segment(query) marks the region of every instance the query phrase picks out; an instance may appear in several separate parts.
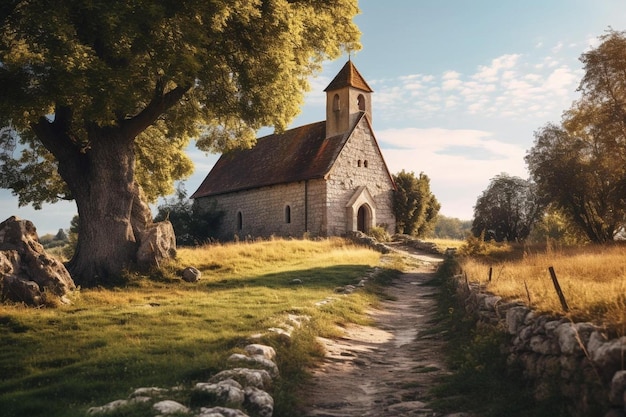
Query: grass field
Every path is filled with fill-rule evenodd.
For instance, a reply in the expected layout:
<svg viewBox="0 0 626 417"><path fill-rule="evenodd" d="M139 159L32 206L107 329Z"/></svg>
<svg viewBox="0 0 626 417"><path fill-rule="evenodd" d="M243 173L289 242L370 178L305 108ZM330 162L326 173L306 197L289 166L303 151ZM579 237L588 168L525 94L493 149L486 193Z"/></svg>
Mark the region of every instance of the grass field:
<svg viewBox="0 0 626 417"><path fill-rule="evenodd" d="M246 345L250 336L285 322L288 314L311 316L310 324L295 333L291 346L282 345L273 339L263 340L278 349L279 366L284 379L295 385L304 375L304 367L321 354L314 340L314 335L335 333L335 324L366 321L364 309L378 301L376 291L362 291L346 297L334 293L336 286L352 284L380 262L380 254L337 238L320 241L286 240L208 246L196 249L180 249L177 263L151 275L129 274L127 287L121 288L80 290L73 298L73 304L56 308L33 309L18 305L0 305L0 416L83 416L88 407L127 397L133 388L148 386L170 387L180 385L188 387L224 368L226 358ZM289 416L293 405L288 388L278 382L273 393L277 401L274 416ZM202 281L192 284L184 282L178 276L185 266L194 266L202 271ZM335 297L336 301L317 308L315 303L328 297ZM386 269L389 274L398 273L392 269ZM296 277L302 284L291 283Z"/></svg>
<svg viewBox="0 0 626 417"><path fill-rule="evenodd" d="M486 290L508 299L521 300L540 312L559 314L564 313L549 272L549 267L553 267L570 312L566 315L577 321L590 321L611 329L621 335L626 334L626 244L601 245L591 245L575 247L557 247L553 245L531 246L503 244L485 248L483 252L477 256L467 257L462 262L462 268L470 282L476 282L485 286ZM491 282L489 282L489 272L491 268Z"/></svg>

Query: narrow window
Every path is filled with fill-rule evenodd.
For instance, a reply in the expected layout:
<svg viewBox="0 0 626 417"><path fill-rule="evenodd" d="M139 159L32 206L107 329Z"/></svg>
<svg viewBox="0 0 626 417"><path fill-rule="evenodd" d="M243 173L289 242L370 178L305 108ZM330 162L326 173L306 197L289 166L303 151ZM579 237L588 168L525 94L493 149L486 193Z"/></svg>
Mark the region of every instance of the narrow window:
<svg viewBox="0 0 626 417"><path fill-rule="evenodd" d="M368 161L366 160L364 160L364 167L367 168L368 166Z"/></svg>
<svg viewBox="0 0 626 417"><path fill-rule="evenodd" d="M286 205L285 210L285 223L290 224L291 222L291 209L289 205Z"/></svg>
<svg viewBox="0 0 626 417"><path fill-rule="evenodd" d="M366 109L365 101L365 97L361 94L357 97L357 104L360 111L365 111Z"/></svg>
<svg viewBox="0 0 626 417"><path fill-rule="evenodd" d="M237 212L237 230L241 231L243 228L243 221L242 214L239 210L239 212Z"/></svg>
<svg viewBox="0 0 626 417"><path fill-rule="evenodd" d="M333 110L334 112L338 112L340 109L340 98L338 94L335 94L333 100Z"/></svg>
<svg viewBox="0 0 626 417"><path fill-rule="evenodd" d="M357 166L360 167L361 167L361 160L359 159L357 163Z"/></svg>

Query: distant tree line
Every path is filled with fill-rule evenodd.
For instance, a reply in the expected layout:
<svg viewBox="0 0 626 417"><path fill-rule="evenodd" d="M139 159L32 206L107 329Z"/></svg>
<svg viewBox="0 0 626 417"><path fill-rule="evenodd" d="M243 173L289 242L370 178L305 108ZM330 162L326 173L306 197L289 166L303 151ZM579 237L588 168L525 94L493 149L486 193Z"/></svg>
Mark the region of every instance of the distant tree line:
<svg viewBox="0 0 626 417"><path fill-rule="evenodd" d="M476 203L472 231L475 236L483 235L485 239L504 240L523 240L531 236L533 227L549 236L560 233L560 238L578 241L584 239L598 243L612 241L623 230L626 223L626 76L626 32L610 30L600 38L600 45L584 53L580 57L585 73L579 85L580 98L564 113L560 124L548 123L536 131L534 144L525 157L531 179L525 180L503 174L495 177Z"/></svg>

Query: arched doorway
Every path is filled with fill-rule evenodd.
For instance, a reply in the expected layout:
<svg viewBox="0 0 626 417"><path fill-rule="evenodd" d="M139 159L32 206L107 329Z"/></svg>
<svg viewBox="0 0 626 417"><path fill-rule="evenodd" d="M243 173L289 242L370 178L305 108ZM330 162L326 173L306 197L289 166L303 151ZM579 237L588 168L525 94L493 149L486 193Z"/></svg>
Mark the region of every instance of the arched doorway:
<svg viewBox="0 0 626 417"><path fill-rule="evenodd" d="M357 230L364 233L367 233L371 227L371 208L366 204L364 204L359 207L357 214Z"/></svg>

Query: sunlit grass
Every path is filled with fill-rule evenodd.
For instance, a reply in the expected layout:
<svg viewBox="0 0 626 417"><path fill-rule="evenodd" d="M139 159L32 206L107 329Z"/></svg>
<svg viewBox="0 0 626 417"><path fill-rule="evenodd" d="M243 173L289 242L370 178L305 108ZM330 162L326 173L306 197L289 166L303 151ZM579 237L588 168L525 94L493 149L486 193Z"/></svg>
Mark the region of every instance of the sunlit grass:
<svg viewBox="0 0 626 417"><path fill-rule="evenodd" d="M457 239L430 238L426 240L435 244L440 252L444 253L446 249L450 248L455 249L459 249L463 245L465 241Z"/></svg>
<svg viewBox="0 0 626 417"><path fill-rule="evenodd" d="M615 329L622 334L626 334L626 245L568 247L560 248L513 247L509 245L507 257L501 257L502 251L498 257L465 258L462 267L469 280L485 285L487 290L507 299L523 301L539 311L557 314L564 313L549 272L548 268L553 266L570 311L569 316L577 320L586 320ZM489 268L492 268L492 280L488 282Z"/></svg>
<svg viewBox="0 0 626 417"><path fill-rule="evenodd" d="M73 297L73 305L47 309L34 309L16 305L0 305L0 414L20 416L83 416L87 407L126 397L132 389L142 386L190 386L224 368L227 357L247 344L250 336L285 323L289 314L309 316L310 322L290 348L270 339L263 340L278 349L281 371L297 373L320 352L313 335L336 332L335 325L366 320L365 310L377 301L376 293L364 290L346 297L335 293L335 287L355 283L369 270L380 263L380 254L339 239L318 241L278 240L263 242L205 246L197 249L181 249L176 262L151 275L130 274L125 288L81 290ZM180 280L180 272L187 266L194 266L202 272L202 279L196 284ZM290 415L284 404L278 403L274 416ZM315 303L329 297L335 298L332 303L317 308ZM285 398L286 393L276 392L277 398Z"/></svg>

